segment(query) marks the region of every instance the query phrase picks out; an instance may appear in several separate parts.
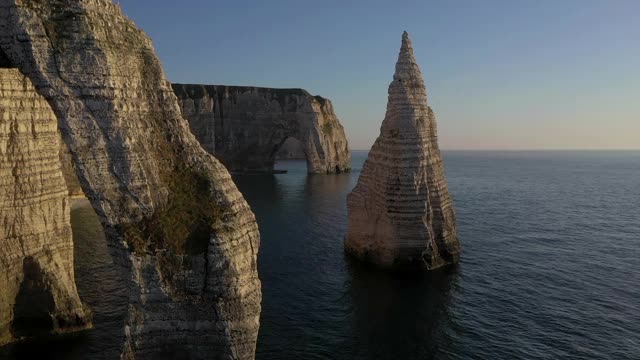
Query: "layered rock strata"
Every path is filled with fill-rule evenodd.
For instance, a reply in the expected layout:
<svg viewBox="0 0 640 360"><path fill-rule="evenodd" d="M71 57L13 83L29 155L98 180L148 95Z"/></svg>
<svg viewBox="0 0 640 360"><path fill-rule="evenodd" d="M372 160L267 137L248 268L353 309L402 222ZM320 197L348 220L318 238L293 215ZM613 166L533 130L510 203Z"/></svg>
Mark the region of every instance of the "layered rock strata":
<svg viewBox="0 0 640 360"><path fill-rule="evenodd" d="M125 329L124 359L191 358L252 359L254 354L259 321L261 293L256 264L259 235L254 215L232 181L227 169L200 146L180 112L177 101L147 36L125 17L118 6L107 0L0 0L0 53L32 81L38 93L45 97L58 119L59 128L71 155L82 189L99 216L114 260L128 280L130 304Z"/></svg>
<svg viewBox="0 0 640 360"><path fill-rule="evenodd" d="M310 95L307 91L300 89L280 89L215 85L195 85L173 84L183 115L189 122L193 132L207 151L217 157L232 171L272 171L276 154L288 138L295 138L301 142L306 160L308 172L314 174L344 172L350 170L350 152L343 128L334 112L333 105L328 99Z"/></svg>
<svg viewBox="0 0 640 360"><path fill-rule="evenodd" d="M16 69L0 68L0 345L18 338L78 330L91 327L91 313L81 302L75 285L72 236L70 222L70 203L58 156L59 140L56 117L44 98L37 94L30 80Z"/></svg>
<svg viewBox="0 0 640 360"><path fill-rule="evenodd" d="M348 231L345 241L345 250L352 255L383 267L393 268L432 269L458 261L460 246L457 240L454 208L446 184L440 152L437 141L436 122L435 115L427 103L426 91L420 70L416 62L409 37L405 31L393 79L389 87L387 111L380 132L365 162L356 186L348 196Z"/></svg>

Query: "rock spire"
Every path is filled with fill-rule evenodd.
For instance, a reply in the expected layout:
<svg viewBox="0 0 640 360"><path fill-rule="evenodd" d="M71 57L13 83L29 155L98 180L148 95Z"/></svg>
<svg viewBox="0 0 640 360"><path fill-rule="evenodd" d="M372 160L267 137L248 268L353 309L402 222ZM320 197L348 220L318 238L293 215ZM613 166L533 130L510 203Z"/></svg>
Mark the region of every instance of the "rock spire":
<svg viewBox="0 0 640 360"><path fill-rule="evenodd" d="M435 114L427 104L427 95L421 72L415 58L408 34L403 32L402 43L393 79L389 87L387 109L380 133L369 154L355 188L348 196L348 231L345 241L345 251L361 259L388 268L433 269L458 261L460 247L456 235L455 212L446 184L440 152L437 141Z"/></svg>

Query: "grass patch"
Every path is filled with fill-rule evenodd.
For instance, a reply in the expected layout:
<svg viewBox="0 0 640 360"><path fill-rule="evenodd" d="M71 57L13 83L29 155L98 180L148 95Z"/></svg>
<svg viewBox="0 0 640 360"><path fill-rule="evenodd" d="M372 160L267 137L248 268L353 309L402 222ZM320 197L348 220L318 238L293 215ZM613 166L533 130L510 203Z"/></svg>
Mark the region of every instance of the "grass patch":
<svg viewBox="0 0 640 360"><path fill-rule="evenodd" d="M333 124L329 123L327 123L322 126L322 130L325 135L331 135L333 132L333 128L334 128Z"/></svg>
<svg viewBox="0 0 640 360"><path fill-rule="evenodd" d="M194 255L206 252L211 234L213 224L218 218L220 211L211 197L210 180L206 175L190 169L172 173L173 180L168 187L170 192L166 204L155 211L153 215L136 223L122 225L121 231L132 252L143 253L153 251L157 249L166 249L178 254L187 254Z"/></svg>

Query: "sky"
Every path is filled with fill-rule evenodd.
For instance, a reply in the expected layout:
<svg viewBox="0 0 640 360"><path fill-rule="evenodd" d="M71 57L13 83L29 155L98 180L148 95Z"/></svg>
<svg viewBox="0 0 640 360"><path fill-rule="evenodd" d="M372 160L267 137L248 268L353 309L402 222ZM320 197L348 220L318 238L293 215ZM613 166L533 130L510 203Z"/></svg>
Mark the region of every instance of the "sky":
<svg viewBox="0 0 640 360"><path fill-rule="evenodd" d="M408 31L427 87L429 103L436 114L441 149L640 149L640 0L400 0L388 1L226 0L119 0L124 12L151 37L169 80L173 82L299 88L330 99L344 127L352 149L368 149L377 137L385 113L388 86L392 78L403 31Z"/></svg>

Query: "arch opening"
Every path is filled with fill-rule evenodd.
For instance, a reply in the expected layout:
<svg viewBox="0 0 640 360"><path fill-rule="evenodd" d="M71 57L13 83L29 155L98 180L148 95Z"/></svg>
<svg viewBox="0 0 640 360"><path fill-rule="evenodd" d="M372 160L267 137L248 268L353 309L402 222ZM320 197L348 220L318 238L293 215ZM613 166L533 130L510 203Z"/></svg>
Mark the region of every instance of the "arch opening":
<svg viewBox="0 0 640 360"><path fill-rule="evenodd" d="M311 168L309 157L303 143L297 138L293 136L287 136L275 145L270 155L269 162L274 173L281 173L296 172L304 170L308 173ZM303 160L305 165L302 165Z"/></svg>
<svg viewBox="0 0 640 360"><path fill-rule="evenodd" d="M276 151L275 156L275 161L282 160L301 160L307 157L301 142L297 139L293 137L288 137L280 146L280 148Z"/></svg>

